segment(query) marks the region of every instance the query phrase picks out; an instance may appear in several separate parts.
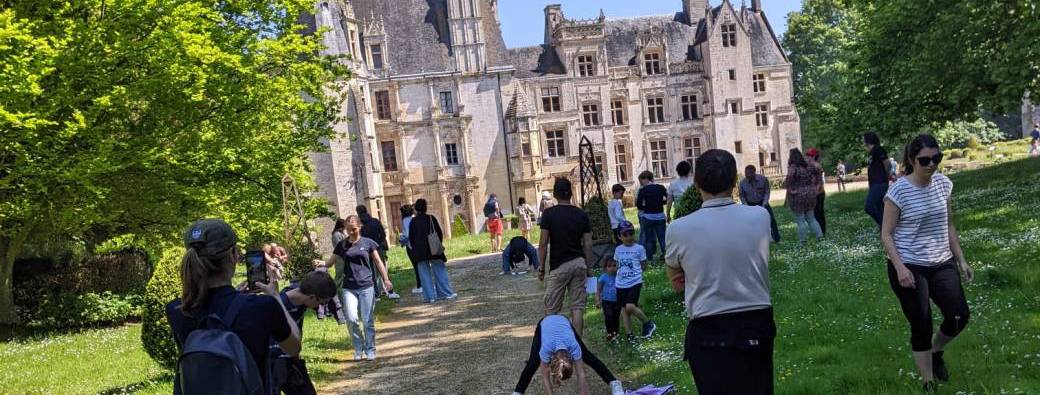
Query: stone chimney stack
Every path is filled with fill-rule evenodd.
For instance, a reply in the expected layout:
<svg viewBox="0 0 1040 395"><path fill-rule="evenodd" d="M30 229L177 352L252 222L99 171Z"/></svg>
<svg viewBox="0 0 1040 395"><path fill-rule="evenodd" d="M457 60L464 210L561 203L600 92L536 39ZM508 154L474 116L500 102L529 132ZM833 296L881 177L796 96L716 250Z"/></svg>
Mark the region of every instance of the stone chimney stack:
<svg viewBox="0 0 1040 395"><path fill-rule="evenodd" d="M552 35L558 25L563 22L564 18L562 11L561 5L557 4L546 5L544 9L545 19L545 29L544 44L548 45L552 45Z"/></svg>
<svg viewBox="0 0 1040 395"><path fill-rule="evenodd" d="M762 7L761 0L752 0L752 10L756 12L760 12L762 11Z"/></svg>
<svg viewBox="0 0 1040 395"><path fill-rule="evenodd" d="M694 27L704 17L708 4L708 0L683 0L683 6L684 22Z"/></svg>

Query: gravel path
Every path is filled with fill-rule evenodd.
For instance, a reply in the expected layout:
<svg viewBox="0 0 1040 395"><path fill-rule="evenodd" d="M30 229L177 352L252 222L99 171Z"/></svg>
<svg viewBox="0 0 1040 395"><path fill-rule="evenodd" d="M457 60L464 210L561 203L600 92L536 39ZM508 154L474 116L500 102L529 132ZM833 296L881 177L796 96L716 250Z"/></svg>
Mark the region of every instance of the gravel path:
<svg viewBox="0 0 1040 395"><path fill-rule="evenodd" d="M535 324L542 316L542 287L533 274L506 277L498 275L501 265L500 254L469 258L448 263L452 284L460 296L456 301L440 301L431 305L422 303L418 295L406 294L390 315L384 316L377 324L377 360L373 362L350 362L339 380L322 390L324 394L417 394L438 395L461 394L510 395L529 352ZM593 371L587 370L592 394L608 394L609 390ZM577 393L573 378L557 393ZM526 393L541 394L540 378L536 378Z"/></svg>

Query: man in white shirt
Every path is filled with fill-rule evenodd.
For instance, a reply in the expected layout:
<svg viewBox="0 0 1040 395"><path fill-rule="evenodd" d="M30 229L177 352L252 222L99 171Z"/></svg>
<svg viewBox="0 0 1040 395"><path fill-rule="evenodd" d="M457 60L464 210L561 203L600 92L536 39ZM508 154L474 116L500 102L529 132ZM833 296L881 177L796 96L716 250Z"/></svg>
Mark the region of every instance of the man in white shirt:
<svg viewBox="0 0 1040 395"><path fill-rule="evenodd" d="M735 158L726 151L714 149L706 152L698 158L695 168L695 182L705 202L700 210L674 221L667 231L665 261L673 287L685 295L686 313L689 319L684 346L684 359L688 361L698 392L704 394L773 394L773 348L776 332L771 304L768 274L768 260L770 243L769 214L763 207L736 204L732 197L737 175Z"/></svg>
<svg viewBox="0 0 1040 395"><path fill-rule="evenodd" d="M676 167L676 171L679 177L678 179L670 183L667 190L668 194L667 206L667 210L669 221L672 217L672 207L694 183L692 177L690 177L691 170L691 164L687 161L683 160Z"/></svg>

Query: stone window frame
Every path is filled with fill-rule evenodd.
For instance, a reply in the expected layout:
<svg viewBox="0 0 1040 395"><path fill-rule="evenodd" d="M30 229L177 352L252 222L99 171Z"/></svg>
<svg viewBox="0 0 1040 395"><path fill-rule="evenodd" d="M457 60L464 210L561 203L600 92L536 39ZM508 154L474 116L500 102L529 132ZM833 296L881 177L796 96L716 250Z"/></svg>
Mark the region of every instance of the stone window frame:
<svg viewBox="0 0 1040 395"><path fill-rule="evenodd" d="M691 92L680 95L680 113L683 121L692 121L701 118L699 111L698 94L694 92Z"/></svg>
<svg viewBox="0 0 1040 395"><path fill-rule="evenodd" d="M389 89L382 89L373 92L376 111L376 119L383 121L393 119L393 106L391 102L390 93Z"/></svg>
<svg viewBox="0 0 1040 395"><path fill-rule="evenodd" d="M666 114L664 110L665 106L665 100L664 95L654 95L646 98L646 123L650 125L654 125L667 123ZM655 103L651 103L651 101L656 101Z"/></svg>
<svg viewBox="0 0 1040 395"><path fill-rule="evenodd" d="M457 142L448 142L444 143L445 155L445 166L462 166L462 159L460 151Z"/></svg>
<svg viewBox="0 0 1040 395"><path fill-rule="evenodd" d="M567 140L568 135L566 129L562 127L553 127L545 129L542 134L545 142L545 155L549 158L566 158L568 153ZM550 138L550 133L555 134Z"/></svg>
<svg viewBox="0 0 1040 395"><path fill-rule="evenodd" d="M441 112L445 114L455 114L456 108L454 101L453 94L451 91L440 91L438 95L438 103L440 107Z"/></svg>
<svg viewBox="0 0 1040 395"><path fill-rule="evenodd" d="M651 76L664 74L665 70L663 64L663 51L655 49L655 50L644 51L642 59L643 63L643 71L644 75Z"/></svg>
<svg viewBox="0 0 1040 395"><path fill-rule="evenodd" d="M742 140L738 140L734 141L734 153L738 155L742 155L743 153L743 147Z"/></svg>
<svg viewBox="0 0 1040 395"><path fill-rule="evenodd" d="M627 142L615 142L615 166L618 182L627 182L631 181L631 164L630 147Z"/></svg>
<svg viewBox="0 0 1040 395"><path fill-rule="evenodd" d="M737 46L737 41L736 37L737 27L736 23L725 23L721 25L721 30L722 46L728 48Z"/></svg>
<svg viewBox="0 0 1040 395"><path fill-rule="evenodd" d="M533 154L530 135L527 133L523 133L519 135L520 151L520 157L532 157Z"/></svg>
<svg viewBox="0 0 1040 395"><path fill-rule="evenodd" d="M737 80L736 71L735 69L728 69L728 79L731 81L735 81Z"/></svg>
<svg viewBox="0 0 1040 395"><path fill-rule="evenodd" d="M610 106L611 115L612 119L611 120L614 126L624 126L628 124L626 106L625 102L625 98L621 97L615 97L611 99Z"/></svg>
<svg viewBox="0 0 1040 395"><path fill-rule="evenodd" d="M727 113L735 115L739 115L742 110L741 99L730 99L726 101L727 105Z"/></svg>
<svg viewBox="0 0 1040 395"><path fill-rule="evenodd" d="M767 84L766 82L768 77L767 73L761 72L763 73L753 73L753 92L757 94L766 93L767 91Z"/></svg>
<svg viewBox="0 0 1040 395"><path fill-rule="evenodd" d="M596 56L593 54L579 54L576 58L576 63L579 77L592 77L596 76Z"/></svg>
<svg viewBox="0 0 1040 395"><path fill-rule="evenodd" d="M684 160L688 161L692 165L696 158L698 158L703 153L702 136L686 136L683 140L683 154Z"/></svg>
<svg viewBox="0 0 1040 395"><path fill-rule="evenodd" d="M655 178L670 178L669 170L671 166L668 153L668 144L666 139L653 139L648 142L650 157L650 164L651 170L654 174Z"/></svg>
<svg viewBox="0 0 1040 395"><path fill-rule="evenodd" d="M602 125L601 115L598 102L590 101L586 101L581 104L582 122L583 127L597 127Z"/></svg>
<svg viewBox="0 0 1040 395"><path fill-rule="evenodd" d="M370 57L370 67L374 70L380 70L384 69L386 64L385 60L383 44L381 43L373 43L368 45L369 53ZM378 58L378 64L376 63Z"/></svg>
<svg viewBox="0 0 1040 395"><path fill-rule="evenodd" d="M767 101L763 103L755 103L755 116L756 126L760 128L767 128L769 125L769 117L770 105Z"/></svg>
<svg viewBox="0 0 1040 395"><path fill-rule="evenodd" d="M400 167L399 159L397 157L397 145L395 140L384 140L379 142L380 150L380 157L384 172L395 172L399 171Z"/></svg>
<svg viewBox="0 0 1040 395"><path fill-rule="evenodd" d="M553 112L560 112L562 108L561 88L558 86L550 86L548 87L541 87L539 91L541 93L542 105L540 108L542 112L550 113Z"/></svg>

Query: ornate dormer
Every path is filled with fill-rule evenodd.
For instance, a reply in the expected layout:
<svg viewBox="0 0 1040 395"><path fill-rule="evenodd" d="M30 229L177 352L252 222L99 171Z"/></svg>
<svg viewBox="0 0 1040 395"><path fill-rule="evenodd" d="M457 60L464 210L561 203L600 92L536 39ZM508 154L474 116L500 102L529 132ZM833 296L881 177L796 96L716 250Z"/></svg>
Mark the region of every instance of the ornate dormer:
<svg viewBox="0 0 1040 395"><path fill-rule="evenodd" d="M365 63L370 73L374 75L389 75L390 67L388 60L388 54L385 25L382 16L371 15L364 22L364 30L363 34L365 47L362 50L365 56Z"/></svg>
<svg viewBox="0 0 1040 395"><path fill-rule="evenodd" d="M637 32L636 43L636 56L640 69L640 74L646 76L668 74L667 66L669 62L668 55L668 47L667 40L663 31L657 26L653 26L649 29Z"/></svg>
<svg viewBox="0 0 1040 395"><path fill-rule="evenodd" d="M605 46L606 41L605 16L602 9L597 17L586 19L566 19L559 8L551 9L547 8L547 34L550 34L549 43L555 51L559 59L563 60L564 69L573 77L591 77L605 75L607 68Z"/></svg>

